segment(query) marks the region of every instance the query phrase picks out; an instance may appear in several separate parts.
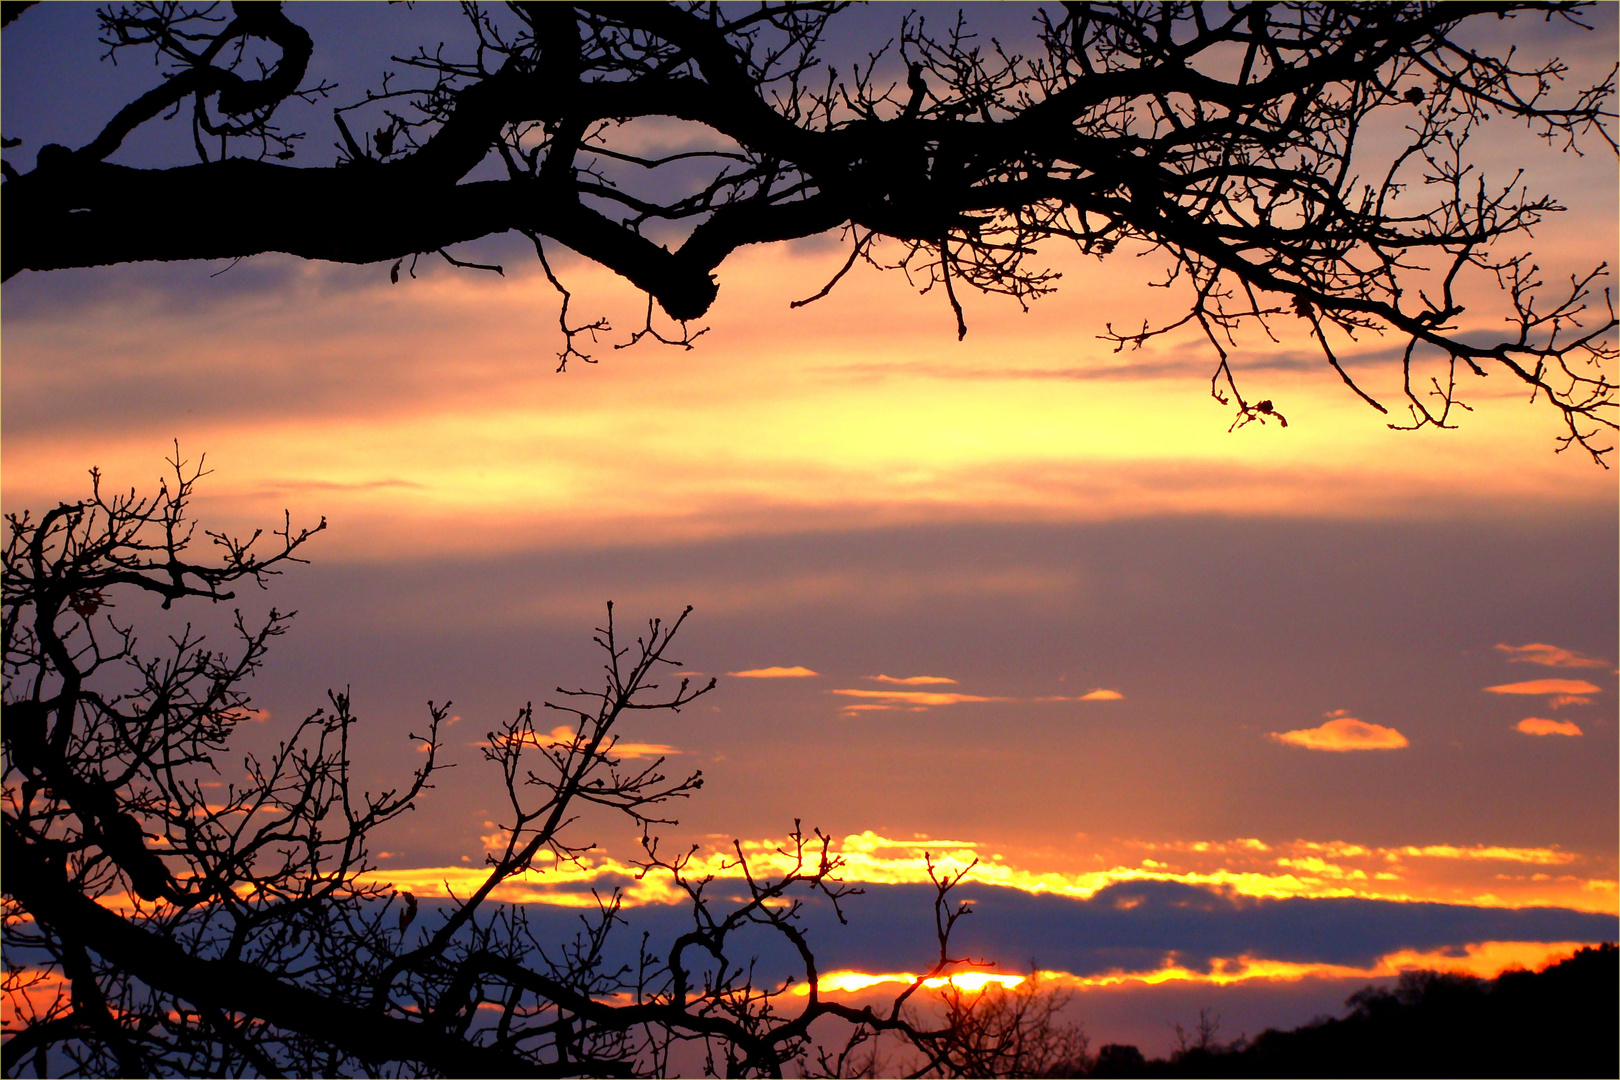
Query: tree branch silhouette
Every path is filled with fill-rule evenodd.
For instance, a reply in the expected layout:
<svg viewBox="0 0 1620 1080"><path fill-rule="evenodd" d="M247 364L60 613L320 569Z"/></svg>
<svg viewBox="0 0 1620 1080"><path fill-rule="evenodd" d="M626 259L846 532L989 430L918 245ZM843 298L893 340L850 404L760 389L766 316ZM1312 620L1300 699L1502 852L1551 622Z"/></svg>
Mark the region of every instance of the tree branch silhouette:
<svg viewBox="0 0 1620 1080"><path fill-rule="evenodd" d="M778 1076L815 1050L810 1027L825 1016L849 1024L859 1039L880 1033L928 1046L946 1037L901 1013L921 978L885 1014L821 998L817 962L801 924L806 898L820 897L843 919L842 901L854 895L826 836L796 827L777 855L775 876L761 876L734 844L735 859L717 870L746 891L741 901L716 897L691 857L662 855L654 831L673 822L668 807L702 788L702 776L666 777L663 758L636 765L616 754L621 720L636 713L677 711L713 690L716 681L660 687L661 676L680 667L669 651L690 610L627 640L610 605L595 639L604 661L597 688L556 691L567 725L542 733L528 704L480 744L508 799L496 846L472 892L429 905L378 880L371 850L378 829L411 809L439 771L449 702L428 705L423 764L400 786L362 793L355 778L356 716L348 689L288 728L274 752L229 758L236 729L257 714L245 686L293 615L272 609L260 624L234 614L235 648L218 648L189 622L146 654L132 618L144 595L166 605L229 602L240 584L270 584L325 526L274 529L272 546L195 529L187 509L206 470L177 450L156 497L107 493L94 470L88 499L10 518L4 556L4 765L3 812L6 1073L86 1075L281 1075L612 1076L666 1073L672 1046L695 1041L730 1074ZM642 874L666 875L691 906L692 928L656 954L644 941L637 964L613 966L606 946L621 917L622 894L602 895L573 941L558 941L532 926L524 905L496 901L504 882L581 862L592 849L569 830L581 811L601 807L642 829ZM790 943L800 971L783 983L757 977L748 935L764 931ZM949 930L965 909L948 906L958 875L936 876L940 960L924 978L950 972Z"/></svg>
<svg viewBox="0 0 1620 1080"><path fill-rule="evenodd" d="M1028 57L975 37L961 16L939 29L917 14L903 19L897 37L847 69L821 58L842 3L767 3L747 10L707 4L467 4L468 42L393 58L401 71L333 112L340 153L335 164L293 167L301 137L276 126L280 105L328 97L336 88L307 78L314 42L278 5L137 4L101 12L108 53L151 52L167 65L159 85L113 113L84 146L44 145L27 171L7 165L3 275L134 261L240 257L270 251L344 263L395 262L509 230L558 243L619 274L650 295L645 335L690 346L693 334L653 330L652 304L683 325L711 309L724 260L741 248L846 229L853 261L900 270L924 293L940 285L961 336L967 329L958 292L970 288L1027 303L1056 289L1056 243L1100 259L1153 250L1168 260L1181 314L1103 335L1121 350L1181 327L1197 327L1217 354L1213 393L1236 410L1234 426L1281 416L1240 392L1228 354L1240 328L1269 335L1278 319L1296 319L1344 381L1373 407L1389 412L1341 363L1332 340L1386 333L1401 347L1406 379L1393 427L1451 426L1459 408L1457 374L1506 373L1563 418L1562 442L1603 460L1614 421L1615 316L1606 264L1551 285L1523 244L1559 203L1511 179L1488 181L1467 152L1486 121L1520 123L1557 151L1614 150L1614 77L1565 93L1566 65L1476 47L1472 28L1514 17L1580 22L1582 5L1562 2L1064 4L1060 15L1037 14L1037 47ZM131 169L108 159L140 127L167 115L192 125L196 162ZM704 149L647 157L627 136L634 120L681 121L707 132ZM563 312L564 363L601 321L572 328ZM279 53L244 76L253 41ZM1493 307L1459 321L1480 295ZM708 165L696 183L668 177Z"/></svg>

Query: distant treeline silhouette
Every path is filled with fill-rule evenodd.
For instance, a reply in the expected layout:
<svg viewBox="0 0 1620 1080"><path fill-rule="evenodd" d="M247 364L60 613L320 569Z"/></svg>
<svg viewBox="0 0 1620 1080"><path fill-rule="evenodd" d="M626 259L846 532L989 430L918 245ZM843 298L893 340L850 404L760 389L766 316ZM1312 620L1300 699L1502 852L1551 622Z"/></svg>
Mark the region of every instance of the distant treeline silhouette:
<svg viewBox="0 0 1620 1080"><path fill-rule="evenodd" d="M1222 1046L1207 1039L1181 1048L1168 1059L1145 1060L1135 1046L1102 1046L1090 1074L1096 1077L1611 1077L1620 1074L1620 956L1614 943L1584 949L1539 973L1513 969L1492 980L1432 971L1405 972L1393 988L1366 987L1347 1000L1352 1011L1342 1019L1322 1018L1290 1031L1267 1030L1256 1038Z"/></svg>

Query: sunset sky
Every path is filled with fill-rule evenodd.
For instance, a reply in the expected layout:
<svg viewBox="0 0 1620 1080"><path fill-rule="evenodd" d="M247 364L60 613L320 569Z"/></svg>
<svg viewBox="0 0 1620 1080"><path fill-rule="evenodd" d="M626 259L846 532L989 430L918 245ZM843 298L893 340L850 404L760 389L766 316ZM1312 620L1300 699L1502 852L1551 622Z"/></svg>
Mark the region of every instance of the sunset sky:
<svg viewBox="0 0 1620 1080"><path fill-rule="evenodd" d="M1289 422L1227 431L1233 415L1209 396L1210 347L1190 334L1117 355L1097 334L1165 312L1177 296L1145 286L1162 264L1124 250L1101 264L1053 250L1062 286L1026 313L1004 298L965 297L970 333L959 343L944 299L862 267L821 303L789 309L824 285L846 253L834 235L733 256L696 348L612 348L639 324L646 300L613 274L561 253L554 260L582 311L611 321L594 359L557 374L556 298L530 254L500 238L457 254L505 264L504 278L422 259L415 278L278 257L19 275L3 287L3 505L10 513L84 495L91 465L115 488L153 488L174 445L210 466L194 512L212 530L329 521L310 558L243 607L299 610L254 691L267 718L243 731L244 744L267 745L333 688L350 687L367 742L357 752L367 786L397 783L415 766L427 701L454 700L443 778L376 850L380 876L427 897L462 888L500 828L499 786L476 745L526 702L596 680L591 633L610 598L624 628L695 607L674 654L719 688L680 715L628 719L621 747L707 778L665 839L714 853L741 839L763 866L796 819L833 837L868 894L850 903L851 928L815 924L823 969L878 975L925 970L934 944L923 856L978 860L964 949L1013 973L1037 967L1080 991L1071 1010L1100 1042L1133 1041L1155 1054L1209 1005L1232 1036L1339 1010L1346 994L1403 966L1444 964L1488 974L1617 937L1617 491L1614 472L1554 449L1557 417L1500 374L1466 383L1460 430L1397 432L1347 390L1293 325L1241 339L1233 363L1250 399L1271 398ZM30 154L44 141L83 142L111 112L106 94L150 86L151 67L96 65L93 8L46 6L4 32L4 130ZM1549 281L1617 258L1614 156L1559 154L1502 123L1479 137L1485 169L1517 169L1568 204L1532 240ZM506 893L564 921L592 886L626 885L642 925L672 928L683 915L660 880L633 880L634 836L619 822L581 821L603 852L588 869L538 873ZM457 28L432 7L364 12L307 12L323 74L359 91L391 51ZM1614 59L1617 8L1603 6L1594 33L1521 26L1526 46L1562 54L1586 74ZM1372 392L1397 398L1399 349L1372 336L1344 353ZM902 8L857 11L852 37L893 34ZM307 116L311 161L329 160L330 113ZM161 134L124 152L132 164L179 160ZM650 147L681 148L696 136L674 124L637 133ZM1024 9L1008 4L974 14L1015 35ZM1468 316L1488 328L1502 315L1483 292Z"/></svg>

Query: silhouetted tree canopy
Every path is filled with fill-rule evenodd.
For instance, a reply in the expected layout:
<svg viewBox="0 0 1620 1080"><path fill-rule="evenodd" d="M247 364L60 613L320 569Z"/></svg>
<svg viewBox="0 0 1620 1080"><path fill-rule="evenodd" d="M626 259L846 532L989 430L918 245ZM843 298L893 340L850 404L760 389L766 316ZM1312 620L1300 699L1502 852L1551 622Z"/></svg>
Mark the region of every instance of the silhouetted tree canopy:
<svg viewBox="0 0 1620 1080"><path fill-rule="evenodd" d="M1026 57L975 35L964 19L900 18L897 36L854 64L827 62L824 46L842 3L786 4L468 4L465 39L394 58L399 70L362 93L344 87L329 134L343 149L335 164L297 165L301 135L278 127L278 108L339 93L307 74L318 43L277 5L136 4L102 11L102 39L111 58L155 53L163 74L135 101L105 103L105 126L84 146L40 145L31 169L6 162L4 274L147 260L219 259L276 251L347 263L411 260L452 246L503 231L527 235L544 264L546 243L560 244L622 275L650 296L645 333L683 343L717 296L720 266L738 248L843 230L850 261L901 269L924 291L938 287L966 333L957 293L967 287L1029 301L1055 288L1048 241L1072 243L1091 257L1155 249L1167 258L1179 298L1161 322L1104 331L1118 347L1136 346L1175 327L1199 326L1218 355L1213 390L1237 409L1236 423L1280 418L1271 404L1241 395L1227 359L1239 326L1298 319L1353 390L1386 412L1339 364L1348 335L1386 331L1405 352L1405 401L1392 426L1449 425L1461 373L1508 372L1562 413L1565 436L1601 461L1614 419L1614 315L1601 266L1547 289L1523 241L1558 202L1475 168L1468 143L1492 117L1525 124L1555 150L1613 149L1613 74L1594 87L1563 87L1564 64L1479 46L1507 18L1581 21L1579 3L1067 4L1035 12L1037 46ZM138 128L164 117L191 126L196 161L134 169L108 160ZM651 117L707 129L703 147L658 158L640 156L628 128ZM567 291L545 265L561 297L566 364L581 333L604 324L570 321ZM653 331L653 300L680 328ZM1459 318L1484 292L1496 310Z"/></svg>
<svg viewBox="0 0 1620 1080"><path fill-rule="evenodd" d="M642 762L616 752L620 720L640 712L678 710L715 687L678 677L670 646L684 620L650 621L632 641L609 616L595 637L603 658L596 689L562 690L546 705L564 724L548 732L526 705L477 744L504 804L479 883L463 895L426 903L376 878L377 830L409 811L438 773L449 703L432 704L409 739L425 753L421 765L394 787L363 791L352 753L360 723L347 690L300 719L280 723L275 749L242 752L238 729L258 717L246 685L292 616L273 608L257 623L237 610L223 642L189 621L169 634L142 634L139 612L233 601L236 588L269 585L326 526L280 528L243 539L197 531L187 511L203 468L175 455L170 478L153 497L104 491L96 472L86 499L7 517L3 565L4 778L1 816L4 1074L99 1076L667 1076L673 1051L703 1061L709 1076L845 1075L871 1065L877 1036L903 1041L934 1074L954 1074L953 1061L1027 1059L1003 1044L1058 1029L1040 1007L976 1010L955 998L944 1023L907 1005L926 982L968 962L950 954L951 929L969 908L947 898L970 868L934 875L937 960L883 1008L823 998L802 912L807 900L827 905L841 921L849 887L825 836L793 827L773 875L750 869L739 843L725 883L657 843L671 805L701 789L703 775L665 776L665 757ZM496 889L524 872L576 865L593 847L569 828L590 807L641 829L640 871L667 876L689 904L691 927L671 941L642 941L633 963L614 963L606 946L620 915L622 892L598 895L572 940L557 940L532 924L524 905L496 902ZM760 935L787 943L798 968L783 984L755 976ZM1060 1046L1083 1055L1084 1037L1070 1032Z"/></svg>

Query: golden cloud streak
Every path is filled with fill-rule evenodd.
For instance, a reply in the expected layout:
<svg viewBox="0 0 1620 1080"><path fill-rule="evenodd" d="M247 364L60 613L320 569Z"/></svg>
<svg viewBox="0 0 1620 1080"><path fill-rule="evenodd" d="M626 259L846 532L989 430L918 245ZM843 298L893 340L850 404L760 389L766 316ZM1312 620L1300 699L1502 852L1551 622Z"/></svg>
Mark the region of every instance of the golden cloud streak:
<svg viewBox="0 0 1620 1080"><path fill-rule="evenodd" d="M1584 695L1600 693L1600 687L1584 680L1560 679L1542 679L1484 687L1485 691L1496 694L1521 695Z"/></svg>
<svg viewBox="0 0 1620 1080"><path fill-rule="evenodd" d="M1014 699L949 692L899 691L856 689L833 689L831 694L875 700L884 703L929 706L941 706L967 702L971 703L1014 700Z"/></svg>
<svg viewBox="0 0 1620 1080"><path fill-rule="evenodd" d="M539 748L567 750L575 745L579 738L579 731L564 724L547 733L527 732L512 736L500 736L496 741L503 744L515 742ZM679 754L683 752L669 745L620 741L611 736L602 751L617 759L637 759L662 757Z"/></svg>
<svg viewBox="0 0 1620 1080"><path fill-rule="evenodd" d="M1516 730L1528 735L1541 736L1555 735L1566 736L1580 736L1584 733L1579 726L1569 721L1560 721L1535 717L1530 717L1520 721L1514 726Z"/></svg>
<svg viewBox="0 0 1620 1080"><path fill-rule="evenodd" d="M849 970L842 970L829 973L817 979L817 991L822 994L848 994L859 993L884 985L908 986L918 982L918 976L911 973L870 974ZM929 990L943 990L947 985L967 992L979 992L991 985L1013 988L1024 983L1029 977L984 971L958 971L948 975L923 979L920 985ZM794 987L792 992L797 996L807 997L810 990L806 983Z"/></svg>
<svg viewBox="0 0 1620 1080"><path fill-rule="evenodd" d="M1609 666L1607 662L1559 647L1543 643L1532 643L1520 646L1511 646L1501 642L1493 648L1509 655L1510 662L1529 663L1558 668L1605 668Z"/></svg>
<svg viewBox="0 0 1620 1080"><path fill-rule="evenodd" d="M1124 695L1112 689L1096 689L1082 695L1056 695L1027 698L977 695L953 692L901 691L858 689L833 689L830 694L876 700L871 704L845 704L844 711L879 710L907 707L917 710L960 703L1009 702L1025 701L1039 703L1112 701L1123 699ZM902 680L881 676L867 676L875 681L905 684L952 683L956 680L929 677L917 677Z"/></svg>
<svg viewBox="0 0 1620 1080"><path fill-rule="evenodd" d="M806 667L800 666L785 667L781 665L761 668L745 670L725 673L728 677L773 679L778 678L796 678L817 677L819 673Z"/></svg>
<svg viewBox="0 0 1620 1080"><path fill-rule="evenodd" d="M936 867L956 872L979 860L965 876L965 882L1085 899L1110 886L1133 881L1170 882L1223 889L1254 898L1358 898L1401 902L1424 901L1495 907L1563 906L1578 910L1616 913L1618 889L1614 877L1542 872L1573 867L1584 857L1561 849L1447 844L1371 847L1341 842L1295 841L1270 845L1258 840L1137 845L1144 855L1102 869L1071 872L1032 870L1008 864L999 854L985 854L976 842L927 838L896 840L868 831L847 836L831 850L843 860L842 879L857 884L927 884L929 856ZM626 905L685 902L686 896L663 872L643 874L638 867L605 856L532 869L498 886L496 900L594 907L591 887L621 887ZM482 884L487 871L472 865L372 871L365 879L427 897L465 895ZM755 877L784 874L795 868L781 840L744 840L739 843ZM742 876L730 848L698 852L687 868L687 874L736 881ZM1527 876L1493 871L1501 864L1538 868ZM1438 874L1424 865L1455 868Z"/></svg>
<svg viewBox="0 0 1620 1080"><path fill-rule="evenodd" d="M1349 717L1339 717L1314 728L1270 733L1271 739L1313 750L1339 752L1398 749L1409 746L1407 738L1395 729Z"/></svg>

